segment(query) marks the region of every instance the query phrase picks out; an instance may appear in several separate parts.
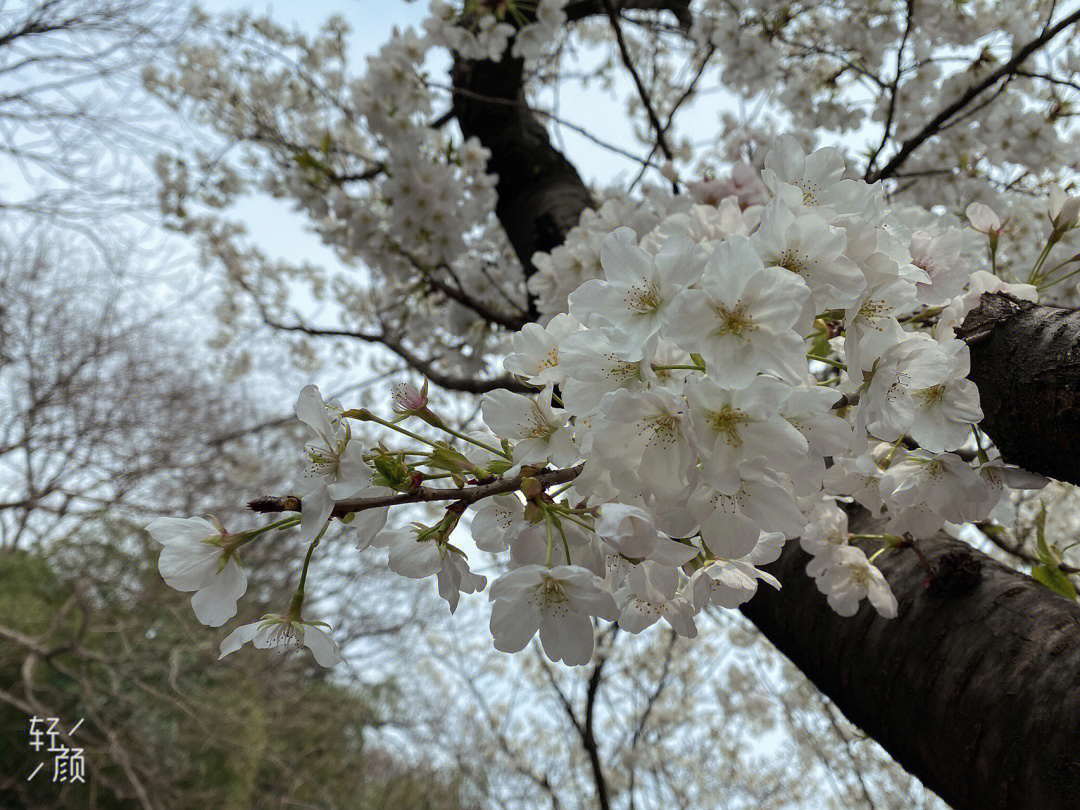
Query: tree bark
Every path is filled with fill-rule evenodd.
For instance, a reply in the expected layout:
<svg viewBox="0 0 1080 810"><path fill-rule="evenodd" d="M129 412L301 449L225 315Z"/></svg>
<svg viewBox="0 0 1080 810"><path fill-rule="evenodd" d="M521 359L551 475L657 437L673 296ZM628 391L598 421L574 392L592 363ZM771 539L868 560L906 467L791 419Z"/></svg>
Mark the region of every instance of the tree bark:
<svg viewBox="0 0 1080 810"><path fill-rule="evenodd" d="M767 588L742 607L743 613L857 725L882 745L894 759L957 810L1074 810L1080 803L1080 694L1074 683L1080 668L1080 606L1052 592L1032 579L1000 565L964 543L942 535L919 544L937 574L929 588L927 572L912 550L889 550L876 559L898 599L898 616L887 621L865 604L854 618L843 618L831 610L804 569L811 557L790 541L779 560L766 568L784 584L780 593ZM855 531L872 532L865 509L853 523Z"/></svg>
<svg viewBox="0 0 1080 810"><path fill-rule="evenodd" d="M981 426L1008 461L1028 470L1080 485L1080 311L1041 306L1001 293L986 293L956 333L971 346L971 378L978 387L984 416Z"/></svg>
<svg viewBox="0 0 1080 810"><path fill-rule="evenodd" d="M1080 805L1080 690L1073 685L1080 672L1080 607L958 541L942 535L919 544L937 572L931 588L918 557L910 551L890 551L877 558L899 600L899 617L885 621L866 604L853 619L835 615L804 570L809 558L793 541L769 570L785 584L782 593L763 588L742 612L849 717L897 760L957 810L1067 810ZM1010 462L1066 480L1080 482L1080 466L1069 451L1079 447L1080 315L1012 302L1005 310L985 313L980 330L971 317L960 331L972 348L972 377L980 387L987 431ZM499 174L497 215L528 275L533 252L557 247L592 199L573 166L553 147L542 125L524 104L521 62L507 58L502 63L460 62L454 67L455 111L465 136L476 135L492 152L491 168ZM576 3L584 17L591 3Z"/></svg>
<svg viewBox="0 0 1080 810"><path fill-rule="evenodd" d="M594 205L593 199L573 165L552 145L546 129L529 108L525 100L523 86L523 61L507 55L500 62L456 60L452 73L455 92L453 110L465 137L476 136L491 152L487 170L498 175L496 214L528 278L535 272L531 257L538 251L549 251L563 242L567 233L578 221L583 210ZM530 316L535 319L537 313L530 296Z"/></svg>

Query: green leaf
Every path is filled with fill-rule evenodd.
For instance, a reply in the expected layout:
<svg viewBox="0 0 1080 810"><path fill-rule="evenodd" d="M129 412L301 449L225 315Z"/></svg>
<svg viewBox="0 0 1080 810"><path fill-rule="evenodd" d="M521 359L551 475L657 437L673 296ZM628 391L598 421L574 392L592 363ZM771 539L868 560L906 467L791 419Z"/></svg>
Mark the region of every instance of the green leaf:
<svg viewBox="0 0 1080 810"><path fill-rule="evenodd" d="M1032 568L1031 574L1033 578L1052 590L1072 600L1076 600L1077 596L1076 588L1070 579L1057 566L1037 565Z"/></svg>

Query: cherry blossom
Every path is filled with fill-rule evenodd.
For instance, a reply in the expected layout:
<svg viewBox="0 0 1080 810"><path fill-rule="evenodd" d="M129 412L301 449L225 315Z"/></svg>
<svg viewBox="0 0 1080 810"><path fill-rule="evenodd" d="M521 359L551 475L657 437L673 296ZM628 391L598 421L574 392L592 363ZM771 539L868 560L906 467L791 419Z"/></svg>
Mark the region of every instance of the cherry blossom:
<svg viewBox="0 0 1080 810"><path fill-rule="evenodd" d="M205 519L197 517L182 519L162 517L155 520L145 527L152 538L163 546L159 559L159 571L169 586L180 591L194 591L191 602L195 615L201 623L214 627L220 626L236 615L238 601L247 589L247 578L239 563L234 542L243 538L231 536Z"/></svg>
<svg viewBox="0 0 1080 810"><path fill-rule="evenodd" d="M612 595L603 589L601 580L592 572L579 566L565 565L548 568L538 565L525 565L506 573L492 583L487 593L493 603L490 625L496 649L505 652L519 652L539 632L545 652L551 660L564 662L569 665L583 665L591 658L594 645L594 633L591 616L615 622L619 616L619 610Z"/></svg>
<svg viewBox="0 0 1080 810"><path fill-rule="evenodd" d="M330 626L324 622L303 621L286 615L268 614L258 621L238 627L221 642L219 659L240 649L242 645L251 642L257 649L274 649L282 653L302 647L308 647L319 666L329 668L345 661L333 639L321 628Z"/></svg>
<svg viewBox="0 0 1080 810"><path fill-rule="evenodd" d="M799 277L775 267L767 268L744 237L731 237L718 245L710 256L701 281L696 288L682 291L672 305L669 315L668 333L682 348L701 353L713 378L723 385L739 388L748 385L759 372L772 372L793 382L806 377L801 336L793 330L809 297L809 290Z"/></svg>
<svg viewBox="0 0 1080 810"><path fill-rule="evenodd" d="M894 618L897 614L897 601L881 571L869 562L865 554L860 548L848 545L837 547L829 559L829 563L815 579L818 589L825 595L830 606L841 616L853 616L857 611L861 600L866 598L878 613L885 618Z"/></svg>

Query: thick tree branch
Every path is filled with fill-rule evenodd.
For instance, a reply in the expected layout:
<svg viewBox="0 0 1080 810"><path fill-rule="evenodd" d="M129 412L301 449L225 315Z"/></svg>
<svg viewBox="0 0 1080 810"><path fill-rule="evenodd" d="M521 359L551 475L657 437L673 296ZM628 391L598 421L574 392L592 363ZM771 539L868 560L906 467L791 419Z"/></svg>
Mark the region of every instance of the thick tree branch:
<svg viewBox="0 0 1080 810"><path fill-rule="evenodd" d="M457 59L452 70L454 90L453 110L465 137L476 136L492 153L487 170L498 175L496 214L528 278L536 271L531 258L537 251L550 251L564 241L566 234L578 221L583 210L594 206L595 202L574 166L552 145L546 129L527 104L524 93L523 60L513 58L506 54L500 62ZM620 9L630 8L668 11L674 15L682 28L690 25L689 0L634 0L618 4ZM569 4L565 10L570 21L604 13L604 0L585 0ZM536 319L535 302L530 298L529 317Z"/></svg>
<svg viewBox="0 0 1080 810"><path fill-rule="evenodd" d="M897 619L882 619L866 604L853 619L835 615L804 570L810 556L790 542L779 560L766 568L784 584L781 593L761 592L742 608L745 615L855 723L880 743L895 759L957 810L1063 810L1074 807L1080 788L1080 726L1072 720L1080 715L1080 692L1073 687L1080 663L1080 606L944 534L919 544L938 574L932 587L924 587L927 574L914 553L888 550L877 561L900 601ZM853 531L873 531L865 513L852 520Z"/></svg>
<svg viewBox="0 0 1080 810"><path fill-rule="evenodd" d="M487 170L498 175L496 214L528 278L536 271L531 258L537 251L548 251L561 244L566 234L577 222L583 210L594 205L594 201L576 170L551 143L545 128L525 103L523 84L523 60L512 58L507 53L500 62L456 60L452 73L455 91L453 102L454 113L465 137L475 136L492 152ZM529 317L534 320L537 314L534 303L530 298Z"/></svg>
<svg viewBox="0 0 1080 810"><path fill-rule="evenodd" d="M1041 306L1001 293L985 293L976 309L970 312L956 334L968 342L971 352L971 379L978 385L984 417L980 427L992 438L1006 460L1031 471L1080 485L1080 311Z"/></svg>

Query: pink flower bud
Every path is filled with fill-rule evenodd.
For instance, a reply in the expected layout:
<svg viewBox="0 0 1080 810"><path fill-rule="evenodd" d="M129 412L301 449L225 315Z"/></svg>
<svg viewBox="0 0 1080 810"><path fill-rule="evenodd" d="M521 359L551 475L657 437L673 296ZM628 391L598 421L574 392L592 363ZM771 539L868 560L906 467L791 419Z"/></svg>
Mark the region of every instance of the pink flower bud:
<svg viewBox="0 0 1080 810"><path fill-rule="evenodd" d="M428 401L427 393L428 385L426 379L422 389L418 389L410 383L398 383L392 386L393 410L398 413L409 414L422 411L426 408Z"/></svg>

